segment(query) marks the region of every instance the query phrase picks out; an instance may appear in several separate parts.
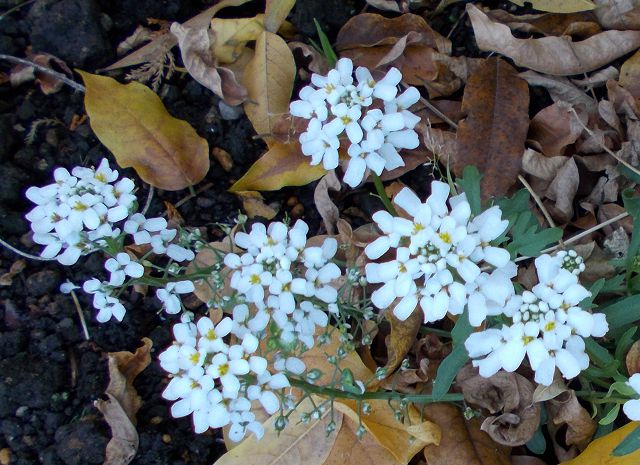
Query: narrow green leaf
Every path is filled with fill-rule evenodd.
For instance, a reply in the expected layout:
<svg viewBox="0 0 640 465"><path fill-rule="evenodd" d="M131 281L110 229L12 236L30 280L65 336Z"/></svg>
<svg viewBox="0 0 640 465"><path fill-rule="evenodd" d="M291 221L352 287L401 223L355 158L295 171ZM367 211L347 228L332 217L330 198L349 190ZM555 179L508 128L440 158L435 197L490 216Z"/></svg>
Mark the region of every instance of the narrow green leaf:
<svg viewBox="0 0 640 465"><path fill-rule="evenodd" d="M599 424L602 425L606 425L610 424L614 422L618 416L620 409L620 404L616 403L606 412L606 413L603 417L603 418L599 420Z"/></svg>
<svg viewBox="0 0 640 465"><path fill-rule="evenodd" d="M330 66L333 67L338 59L336 54L327 36L322 29L318 21L314 17L314 24L315 24L320 41L323 54L324 54L328 61Z"/></svg>
<svg viewBox="0 0 640 465"><path fill-rule="evenodd" d="M612 304L600 309L600 311L605 312L610 329L616 329L628 324L633 323L640 320L640 294L621 299Z"/></svg>
<svg viewBox="0 0 640 465"><path fill-rule="evenodd" d="M481 205L481 190L480 183L482 176L475 165L467 165L463 171L463 177L456 180L457 184L462 188L470 205L472 214L476 215L480 214L482 210Z"/></svg>
<svg viewBox="0 0 640 465"><path fill-rule="evenodd" d="M432 393L435 399L443 397L448 391L455 377L464 364L468 361L469 357L465 347L464 342L473 331L473 328L469 322L468 313L466 310L458 319L451 333L453 342L453 350L442 362L438 368L433 385Z"/></svg>
<svg viewBox="0 0 640 465"><path fill-rule="evenodd" d="M585 342L586 350L590 357L598 366L603 367L608 367L614 364L617 364L615 359L609 352L608 350L600 345L591 338L585 338Z"/></svg>
<svg viewBox="0 0 640 465"><path fill-rule="evenodd" d="M637 426L612 452L612 456L623 456L631 453L635 451L640 448L640 426Z"/></svg>
<svg viewBox="0 0 640 465"><path fill-rule="evenodd" d="M622 363L624 362L625 356L631 346L634 342L634 337L638 329L638 326L633 326L626 331L625 331L621 337L617 341L615 353L615 359Z"/></svg>

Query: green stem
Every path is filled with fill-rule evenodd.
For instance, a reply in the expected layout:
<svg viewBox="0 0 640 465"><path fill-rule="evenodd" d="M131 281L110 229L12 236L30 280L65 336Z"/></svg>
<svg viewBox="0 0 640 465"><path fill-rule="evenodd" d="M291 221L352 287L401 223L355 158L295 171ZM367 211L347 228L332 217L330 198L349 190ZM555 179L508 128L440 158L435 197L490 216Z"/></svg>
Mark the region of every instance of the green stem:
<svg viewBox="0 0 640 465"><path fill-rule="evenodd" d="M380 199L388 212L394 216L398 216L397 212L391 201L385 192L384 187L382 181L378 175L374 173L371 173L374 183L377 192Z"/></svg>
<svg viewBox="0 0 640 465"><path fill-rule="evenodd" d="M386 400L405 400L410 402L419 403L450 402L465 400L463 394L450 393L436 399L432 394L406 394L386 391L366 392L360 394L348 392L337 389L314 385L298 379L290 379L291 385L301 389L307 393L312 393L331 398L349 399L358 401L379 399Z"/></svg>

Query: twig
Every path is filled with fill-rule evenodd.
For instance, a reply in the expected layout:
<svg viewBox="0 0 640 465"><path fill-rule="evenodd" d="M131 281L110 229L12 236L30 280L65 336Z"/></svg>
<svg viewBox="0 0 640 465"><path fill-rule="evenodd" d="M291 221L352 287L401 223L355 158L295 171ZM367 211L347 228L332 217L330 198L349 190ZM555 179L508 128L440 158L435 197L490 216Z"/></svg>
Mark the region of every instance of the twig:
<svg viewBox="0 0 640 465"><path fill-rule="evenodd" d="M214 185L214 183L208 183L196 191L193 192L188 195L179 201L175 204L175 208L178 208L199 194L206 191L207 190L211 189Z"/></svg>
<svg viewBox="0 0 640 465"><path fill-rule="evenodd" d="M459 25L465 16L466 16L467 12L465 9L456 21L447 35L446 38L449 39L455 30Z"/></svg>
<svg viewBox="0 0 640 465"><path fill-rule="evenodd" d="M9 9L0 15L0 20L4 19L6 16L22 8L23 7L35 2L37 0L26 0L26 1L15 6Z"/></svg>
<svg viewBox="0 0 640 465"><path fill-rule="evenodd" d="M149 185L149 189L145 205L144 206L142 212L141 210L142 215L146 215L151 205L151 204L155 189L152 185Z"/></svg>
<svg viewBox="0 0 640 465"><path fill-rule="evenodd" d="M84 335L85 340L90 340L90 336L88 330L82 309L80 303L74 290L71 290L70 294L75 305L76 311L80 320L80 322Z"/></svg>
<svg viewBox="0 0 640 465"><path fill-rule="evenodd" d="M85 87L64 75L50 68L33 62L28 60L4 54L0 54L0 59L8 61L13 63L20 64L27 66L32 67L41 72L49 75L59 80L68 85L76 90L85 93Z"/></svg>
<svg viewBox="0 0 640 465"><path fill-rule="evenodd" d="M566 240L564 240L562 244L560 243L554 246L548 248L541 251L541 253L547 253L552 252L564 246L569 245L578 241L584 237L622 219L626 218L629 214L628 212L624 212L610 219L598 224L593 227L586 230ZM515 259L514 262L518 262L526 260L533 257L522 256Z"/></svg>
<svg viewBox="0 0 640 465"><path fill-rule="evenodd" d="M554 221L551 217L548 211L540 198L530 185L522 175L518 175L518 179L524 186L530 194L536 203L538 207L541 211L550 227L554 228L556 225Z"/></svg>
<svg viewBox="0 0 640 465"><path fill-rule="evenodd" d="M603 144L599 144L605 151L620 163L637 175L640 176L640 171ZM573 107L572 106L571 110L574 115L579 123L586 132L592 137L596 137L592 130L587 127L582 121Z"/></svg>
<svg viewBox="0 0 640 465"><path fill-rule="evenodd" d="M56 259L50 258L44 258L40 256L33 255L22 251L16 248L2 239L0 237L0 244L15 253L25 258L34 260L43 261L51 261Z"/></svg>
<svg viewBox="0 0 640 465"><path fill-rule="evenodd" d="M458 125L449 118L436 107L423 97L420 97L420 102L422 103L430 110L443 120L452 128L456 130L458 129Z"/></svg>

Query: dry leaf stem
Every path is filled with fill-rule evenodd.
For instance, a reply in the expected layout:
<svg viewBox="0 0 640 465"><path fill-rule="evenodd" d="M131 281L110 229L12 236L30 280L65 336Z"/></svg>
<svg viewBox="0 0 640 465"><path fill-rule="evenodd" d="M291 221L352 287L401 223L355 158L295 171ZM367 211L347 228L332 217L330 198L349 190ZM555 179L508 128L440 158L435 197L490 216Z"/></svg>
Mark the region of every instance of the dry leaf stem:
<svg viewBox="0 0 640 465"><path fill-rule="evenodd" d="M551 217L548 211L540 198L530 185L522 175L518 175L518 179L528 191L534 200L540 210L544 216L547 222L551 228L555 228L556 226L555 222Z"/></svg>
<svg viewBox="0 0 640 465"><path fill-rule="evenodd" d="M32 67L38 71L49 75L55 78L68 85L74 89L80 92L85 92L85 87L69 78L63 74L45 66L35 63L29 60L16 57L9 55L4 54L0 54L0 59L30 67Z"/></svg>
<svg viewBox="0 0 640 465"><path fill-rule="evenodd" d="M55 259L51 259L45 258L27 253L20 250L16 248L2 239L0 237L0 244L18 255L19 255L25 258L34 260L43 261L51 261Z"/></svg>
<svg viewBox="0 0 640 465"><path fill-rule="evenodd" d="M603 144L600 144L601 148L604 150L616 160L634 173L640 176L640 170L639 170L629 163ZM585 131L592 137L597 140L595 135L592 130L587 127L582 121L573 107L572 106L571 111L578 122Z"/></svg>
<svg viewBox="0 0 640 465"><path fill-rule="evenodd" d="M71 290L70 294L74 303L80 322L85 340L89 341L90 337L88 329L80 303L74 290Z"/></svg>

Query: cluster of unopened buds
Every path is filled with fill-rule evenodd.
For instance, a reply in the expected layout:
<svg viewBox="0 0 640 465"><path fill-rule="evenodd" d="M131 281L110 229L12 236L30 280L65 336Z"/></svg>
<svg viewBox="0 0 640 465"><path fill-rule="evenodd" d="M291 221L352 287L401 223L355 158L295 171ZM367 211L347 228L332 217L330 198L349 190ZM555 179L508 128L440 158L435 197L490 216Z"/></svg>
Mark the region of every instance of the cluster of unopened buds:
<svg viewBox="0 0 640 465"><path fill-rule="evenodd" d="M604 313L592 313L581 308L580 303L592 294L578 282L579 273L584 269L583 259L573 251L562 251L554 256L541 255L534 261L539 282L530 291L526 290L520 295L513 295L501 313L508 321L499 328L491 328L472 334L464 344L482 376L489 377L501 369L511 372L519 368L526 355L530 366L535 372L535 382L549 386L553 381L556 367L567 380L573 378L589 366L589 358L585 351L584 337L603 337L609 329Z"/></svg>
<svg viewBox="0 0 640 465"><path fill-rule="evenodd" d="M377 82L367 68L359 67L355 70L355 82L353 76L353 62L347 58L341 58L326 76L312 74L311 85L305 86L299 93L300 100L291 102L289 111L292 115L310 120L305 133L299 135L303 154L311 157L311 165L323 164L326 170L335 169L339 163L340 136L344 133L348 139L347 150L349 158L343 181L351 187L357 187L365 178L368 170L380 175L384 170L390 171L405 165L398 151L404 149L414 149L420 144L415 128L421 118L407 110L420 99L419 91L411 86L398 96L398 87L403 76L398 69L392 68Z"/></svg>

